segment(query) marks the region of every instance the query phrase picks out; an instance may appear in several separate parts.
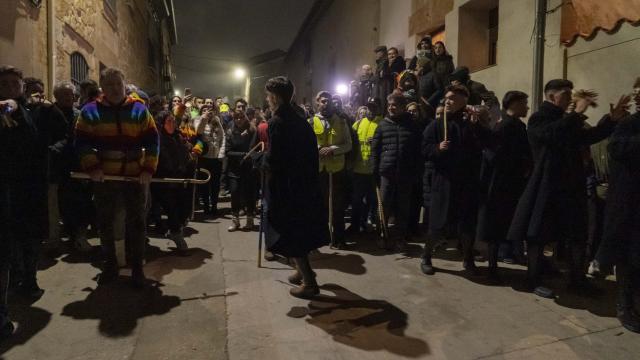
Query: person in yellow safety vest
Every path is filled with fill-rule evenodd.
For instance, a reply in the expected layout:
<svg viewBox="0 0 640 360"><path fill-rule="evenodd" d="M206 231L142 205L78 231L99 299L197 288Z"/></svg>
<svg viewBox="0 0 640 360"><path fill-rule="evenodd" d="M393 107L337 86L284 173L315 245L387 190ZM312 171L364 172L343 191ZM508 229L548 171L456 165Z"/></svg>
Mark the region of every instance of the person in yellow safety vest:
<svg viewBox="0 0 640 360"><path fill-rule="evenodd" d="M329 207L329 198L330 188L329 179L332 179L332 189L333 219L331 219L333 227L333 246L337 248L345 248L344 236L345 226L344 215L345 209L344 192L346 179L345 162L345 155L352 150L352 144L349 127L345 120L336 114L332 101L332 95L326 91L320 91L316 97L317 113L309 121L316 135L320 160L319 165L321 188L327 211Z"/></svg>
<svg viewBox="0 0 640 360"><path fill-rule="evenodd" d="M375 191L375 180L373 176L373 165L371 161L371 143L379 124L383 119L381 110L382 104L380 98L368 98L366 107L362 107L365 112L365 116L359 119L354 123L353 128L357 135L359 144L359 153L357 155L352 178L353 186L352 203L351 226L348 231L356 233L363 231L361 229L372 230L367 220L375 223L377 216L377 199Z"/></svg>

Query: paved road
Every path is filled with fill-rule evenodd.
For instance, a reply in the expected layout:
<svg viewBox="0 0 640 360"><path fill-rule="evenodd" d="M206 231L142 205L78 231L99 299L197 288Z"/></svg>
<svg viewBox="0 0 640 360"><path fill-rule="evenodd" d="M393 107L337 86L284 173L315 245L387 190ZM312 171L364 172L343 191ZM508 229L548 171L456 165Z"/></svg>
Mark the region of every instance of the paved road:
<svg viewBox="0 0 640 360"><path fill-rule="evenodd" d="M43 298L32 304L14 300L12 308L20 327L14 339L0 346L0 356L4 359L390 359L398 358L463 359L637 359L640 352L640 337L621 328L614 317L612 281L601 283L608 293L601 301L586 300L563 294L556 300L546 300L518 290L517 281L522 275L522 268L515 267L505 270L506 286L487 286L479 279L466 279L460 266L454 251L444 252L434 262L442 271L432 277L425 277L418 270L418 245L411 246L408 256L379 252L371 240L360 239L353 251L334 251L325 248L312 259L322 285L322 296L312 302L291 298L286 278L291 272L285 261L264 264L265 268L257 269L257 233L227 233L228 219L191 223L189 243L192 248L188 256L176 256L167 240L152 238L146 274L156 281L153 288L137 293L127 286L125 271L120 283L97 289L94 279L99 270L90 262L98 258L97 247L91 256L65 254L43 264L40 283L47 291Z"/></svg>

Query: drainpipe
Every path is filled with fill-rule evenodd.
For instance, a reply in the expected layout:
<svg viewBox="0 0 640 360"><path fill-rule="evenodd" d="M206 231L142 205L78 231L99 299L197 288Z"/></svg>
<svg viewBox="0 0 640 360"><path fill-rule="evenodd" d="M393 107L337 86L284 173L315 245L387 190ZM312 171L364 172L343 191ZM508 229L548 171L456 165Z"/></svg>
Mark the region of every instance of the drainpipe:
<svg viewBox="0 0 640 360"><path fill-rule="evenodd" d="M534 52L533 75L532 100L532 111L536 111L543 100L544 63L545 37L547 0L536 0L535 38Z"/></svg>
<svg viewBox="0 0 640 360"><path fill-rule="evenodd" d="M54 25L55 19L55 11L54 0L47 0L47 81L48 85L47 94L48 99L53 100L53 90L55 79L55 29Z"/></svg>

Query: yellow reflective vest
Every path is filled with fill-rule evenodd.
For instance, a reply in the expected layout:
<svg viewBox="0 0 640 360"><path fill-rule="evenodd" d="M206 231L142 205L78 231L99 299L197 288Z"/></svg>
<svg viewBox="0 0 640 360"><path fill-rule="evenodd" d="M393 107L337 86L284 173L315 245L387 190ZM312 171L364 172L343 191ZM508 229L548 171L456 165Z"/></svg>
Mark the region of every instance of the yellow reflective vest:
<svg viewBox="0 0 640 360"><path fill-rule="evenodd" d="M326 125L316 114L310 122L316 135L319 148L328 147L335 147L334 156L324 158L320 158L319 167L320 172L325 171L329 173L336 173L342 171L345 167L345 154L351 150L351 140L348 127L342 118L335 115L328 119Z"/></svg>
<svg viewBox="0 0 640 360"><path fill-rule="evenodd" d="M371 149L370 139L372 139L379 124L383 118L382 116L376 116L374 119L370 120L366 117L354 123L353 128L357 135L359 143L360 152L357 157L353 172L357 174L370 175L373 173L373 167L370 161Z"/></svg>

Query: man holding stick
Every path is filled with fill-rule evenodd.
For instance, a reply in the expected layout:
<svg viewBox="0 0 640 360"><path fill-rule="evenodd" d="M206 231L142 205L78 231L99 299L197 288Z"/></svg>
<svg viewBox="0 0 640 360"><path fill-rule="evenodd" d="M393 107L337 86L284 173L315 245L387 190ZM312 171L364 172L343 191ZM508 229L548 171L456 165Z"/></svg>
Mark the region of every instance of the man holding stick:
<svg viewBox="0 0 640 360"><path fill-rule="evenodd" d="M435 121L428 126L423 135L422 151L425 158L433 163L433 173L431 195L429 233L426 242L421 267L422 272L432 276L435 272L431 259L435 241L444 239L448 226L456 227L463 249L463 266L468 273L474 275L476 271L473 254L479 191L479 175L483 149L489 145L492 137L491 132L487 125L488 119L488 112L478 112L478 109L467 107L469 92L465 87L452 85L445 90L445 98L444 121Z"/></svg>
<svg viewBox="0 0 640 360"><path fill-rule="evenodd" d="M537 295L544 297L554 297L551 290L541 286L541 276L544 256L543 252L545 245L555 240L566 241L570 250L569 258L570 268L568 288L574 291L590 294L594 290L586 280L585 265L587 230L587 197L585 183L586 178L582 153L584 147L597 143L611 135L617 121L625 116L630 97L623 97L616 106L611 105L611 113L604 116L597 126L587 128L584 123L587 118L584 114L589 107L595 104L596 94L590 91L580 91L572 101L573 82L562 79L548 81L544 89L545 99L538 112L531 115L528 124L528 136L532 151L534 163L534 168L525 190L519 201L507 236L510 241L526 241L528 262L527 285Z"/></svg>
<svg viewBox="0 0 640 360"><path fill-rule="evenodd" d="M158 163L159 143L159 135L153 118L143 103L125 95L125 76L120 70L109 68L101 72L100 83L104 93L104 97L84 106L76 126L76 146L79 154L82 169L89 174L95 184L94 193L102 246L105 258L102 273L99 278L99 283L104 284L114 281L118 276L118 268L116 258L114 224L117 214L123 207L126 212L127 240L131 242L127 247L131 252L132 280L135 287L139 288L144 286L145 279L143 268L145 241L145 205L150 181ZM104 175L134 176L139 178L139 182L104 182Z"/></svg>
<svg viewBox="0 0 640 360"><path fill-rule="evenodd" d="M267 178L267 183L265 187L266 221L262 226L266 235L266 249L276 254L293 259L297 271L287 279L290 283L301 286L290 291L290 295L301 298L308 298L319 294L319 288L309 262L308 253L329 243L328 219L320 189L319 168L319 156L316 138L312 129L291 104L294 91L294 84L286 77L277 77L269 80L266 85L267 101L273 113L269 126L270 145L265 157L264 168Z"/></svg>

